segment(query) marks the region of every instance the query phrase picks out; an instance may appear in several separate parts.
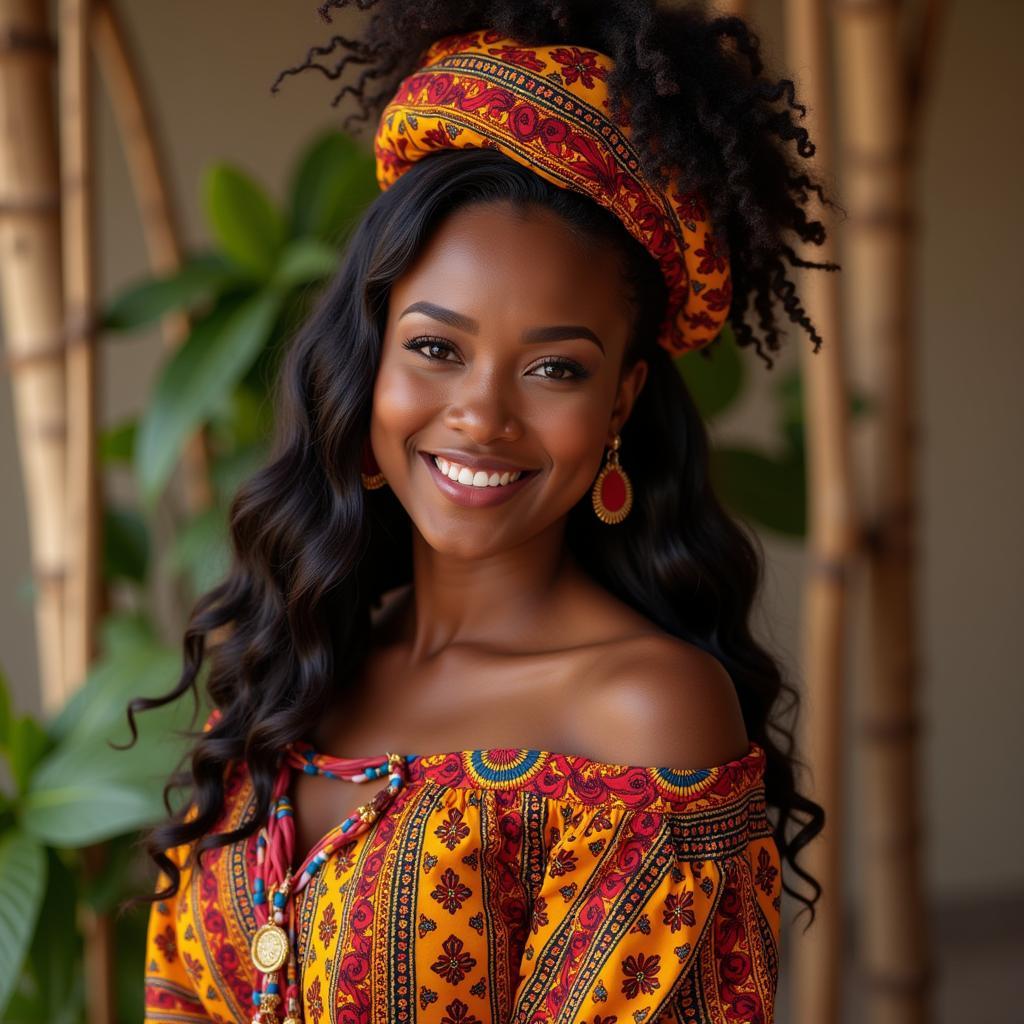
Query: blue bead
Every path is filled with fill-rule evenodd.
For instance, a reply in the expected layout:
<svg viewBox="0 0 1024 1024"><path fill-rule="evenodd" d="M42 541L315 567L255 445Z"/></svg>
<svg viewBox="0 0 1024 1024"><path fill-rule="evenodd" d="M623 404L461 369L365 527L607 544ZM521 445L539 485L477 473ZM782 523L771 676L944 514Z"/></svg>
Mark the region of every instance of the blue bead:
<svg viewBox="0 0 1024 1024"><path fill-rule="evenodd" d="M259 991L254 989L252 995L253 1006L259 1006L261 999L261 995Z"/></svg>
<svg viewBox="0 0 1024 1024"><path fill-rule="evenodd" d="M280 992L278 983L274 982L268 984L267 989L268 994L277 994Z"/></svg>
<svg viewBox="0 0 1024 1024"><path fill-rule="evenodd" d="M317 774L317 769L315 765L311 763L308 763L303 766L303 771L307 774L313 775Z"/></svg>

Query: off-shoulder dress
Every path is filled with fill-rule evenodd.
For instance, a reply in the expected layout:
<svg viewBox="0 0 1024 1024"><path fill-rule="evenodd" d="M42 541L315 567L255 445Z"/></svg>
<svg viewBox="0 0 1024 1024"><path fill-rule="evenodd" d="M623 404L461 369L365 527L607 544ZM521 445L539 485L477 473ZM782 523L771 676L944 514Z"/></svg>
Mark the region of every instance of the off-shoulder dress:
<svg viewBox="0 0 1024 1024"><path fill-rule="evenodd" d="M779 854L765 810L764 750L753 742L742 759L696 770L603 763L581 756L531 749L478 749L403 757L403 784L377 801L380 811L370 827L348 842L334 836L333 850L295 899L293 926L302 1017L306 1023L455 1024L683 1024L772 1022L777 977L781 879ZM152 904L146 952L146 1021L251 1021L255 970L249 948L259 923L254 897L259 840L256 835L204 855L202 869L193 866L184 847L169 852L184 870L177 896ZM254 786L242 763L229 768L225 811L217 831L235 828L254 813Z"/></svg>

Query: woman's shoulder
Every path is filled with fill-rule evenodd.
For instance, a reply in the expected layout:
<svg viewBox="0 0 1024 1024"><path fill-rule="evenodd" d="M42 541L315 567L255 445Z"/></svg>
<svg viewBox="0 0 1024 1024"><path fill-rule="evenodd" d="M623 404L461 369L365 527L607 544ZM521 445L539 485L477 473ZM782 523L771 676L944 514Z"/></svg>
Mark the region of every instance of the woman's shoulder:
<svg viewBox="0 0 1024 1024"><path fill-rule="evenodd" d="M566 743L598 761L613 763L686 766L692 768L720 765L744 757L750 745L736 691L729 673L714 655L664 632L652 631L604 645L586 660L575 687Z"/></svg>

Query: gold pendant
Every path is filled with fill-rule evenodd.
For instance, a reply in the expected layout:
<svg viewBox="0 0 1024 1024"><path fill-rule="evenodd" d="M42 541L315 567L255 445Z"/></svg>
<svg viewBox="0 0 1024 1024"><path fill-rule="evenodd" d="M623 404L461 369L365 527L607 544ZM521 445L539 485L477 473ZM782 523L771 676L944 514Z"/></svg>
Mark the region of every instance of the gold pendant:
<svg viewBox="0 0 1024 1024"><path fill-rule="evenodd" d="M268 922L259 928L253 938L251 946L251 956L253 963L258 970L265 974L273 972L283 966L287 960L289 951L288 935L280 926L273 922Z"/></svg>

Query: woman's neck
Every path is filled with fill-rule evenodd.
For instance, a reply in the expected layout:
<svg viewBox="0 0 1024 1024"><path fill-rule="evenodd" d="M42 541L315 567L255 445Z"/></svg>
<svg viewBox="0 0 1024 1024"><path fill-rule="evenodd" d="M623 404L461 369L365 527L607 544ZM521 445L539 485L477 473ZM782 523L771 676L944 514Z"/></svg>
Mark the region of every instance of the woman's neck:
<svg viewBox="0 0 1024 1024"><path fill-rule="evenodd" d="M426 660L444 648L458 644L501 650L535 646L552 613L584 575L565 549L563 529L545 531L525 544L483 558L463 559L434 550L416 530L413 542L413 588L399 628L411 662Z"/></svg>

